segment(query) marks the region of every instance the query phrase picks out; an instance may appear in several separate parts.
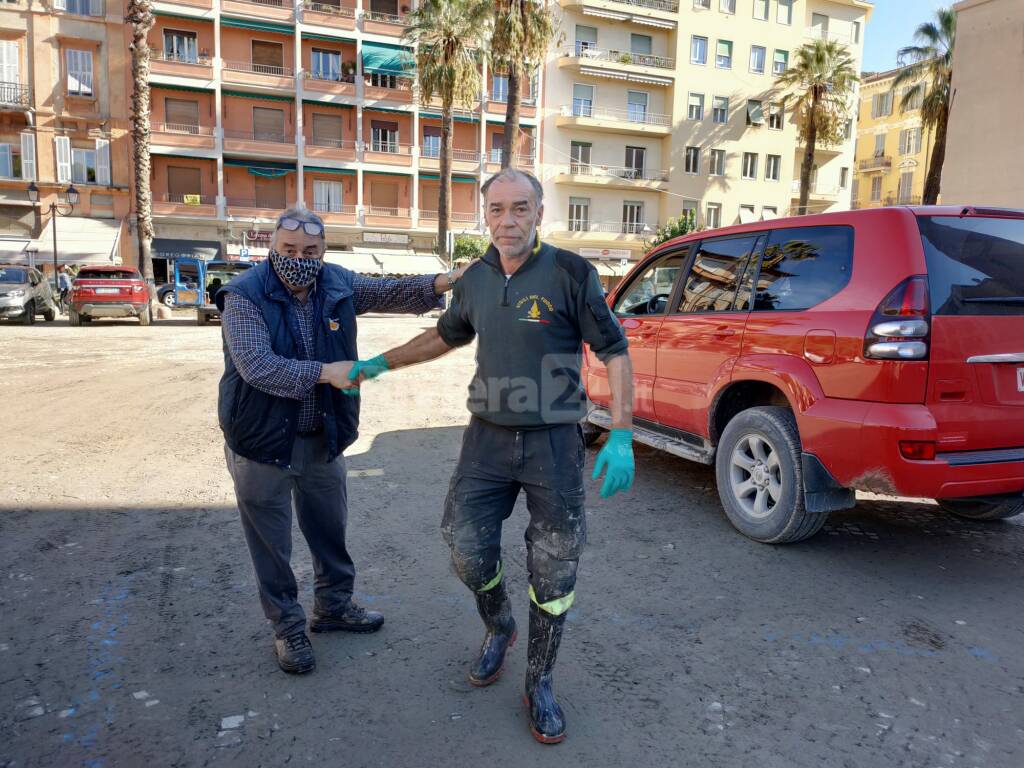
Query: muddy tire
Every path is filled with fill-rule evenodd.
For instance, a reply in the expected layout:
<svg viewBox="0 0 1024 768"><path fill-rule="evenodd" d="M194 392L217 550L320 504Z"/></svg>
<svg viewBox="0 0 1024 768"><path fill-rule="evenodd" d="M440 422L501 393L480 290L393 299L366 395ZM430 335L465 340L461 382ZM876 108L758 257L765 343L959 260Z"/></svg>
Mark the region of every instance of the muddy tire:
<svg viewBox="0 0 1024 768"><path fill-rule="evenodd" d="M33 325L35 322L35 307L34 302L30 301L25 305L25 309L20 322L24 325Z"/></svg>
<svg viewBox="0 0 1024 768"><path fill-rule="evenodd" d="M728 423L717 448L716 461L716 475L719 493L727 516L736 529L754 541L777 544L798 542L811 536L820 530L828 517L827 513L810 513L805 509L801 457L801 445L795 418L787 407L756 407L741 412Z"/></svg>
<svg viewBox="0 0 1024 768"><path fill-rule="evenodd" d="M56 318L56 310L51 307L44 311L43 314L44 320L47 322L54 322Z"/></svg>
<svg viewBox="0 0 1024 768"><path fill-rule="evenodd" d="M139 315L139 321L140 325L144 326L148 326L151 324L152 320L151 310L150 306L146 306L146 307Z"/></svg>
<svg viewBox="0 0 1024 768"><path fill-rule="evenodd" d="M936 500L940 507L951 514L966 519L978 521L994 521L1006 519L1024 513L1024 495L1018 493L1002 495L953 499L940 499Z"/></svg>
<svg viewBox="0 0 1024 768"><path fill-rule="evenodd" d="M79 327L81 324L81 317L78 312L77 312L69 308L68 312L68 316L69 326L74 327Z"/></svg>
<svg viewBox="0 0 1024 768"><path fill-rule="evenodd" d="M197 314L196 321L198 326L205 326L209 324L209 319L207 315L202 311L198 311Z"/></svg>

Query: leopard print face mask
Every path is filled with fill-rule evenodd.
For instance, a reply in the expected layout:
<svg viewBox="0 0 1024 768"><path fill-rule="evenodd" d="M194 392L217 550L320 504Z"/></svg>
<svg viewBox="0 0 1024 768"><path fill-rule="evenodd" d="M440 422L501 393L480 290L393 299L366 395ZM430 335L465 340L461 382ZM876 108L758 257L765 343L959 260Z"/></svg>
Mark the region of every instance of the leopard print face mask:
<svg viewBox="0 0 1024 768"><path fill-rule="evenodd" d="M292 288L301 290L309 287L314 283L322 268L324 261L320 258L291 258L283 256L275 250L270 253L270 261L279 278L285 283Z"/></svg>

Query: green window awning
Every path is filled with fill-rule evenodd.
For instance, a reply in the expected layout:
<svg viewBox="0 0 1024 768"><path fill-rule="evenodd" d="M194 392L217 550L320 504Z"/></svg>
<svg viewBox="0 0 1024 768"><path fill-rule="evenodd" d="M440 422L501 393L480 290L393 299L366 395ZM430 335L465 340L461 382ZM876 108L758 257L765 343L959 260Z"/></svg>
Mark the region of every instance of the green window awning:
<svg viewBox="0 0 1024 768"><path fill-rule="evenodd" d="M479 118L475 117L455 115L453 120L456 122L479 123ZM420 118L435 119L440 120L443 116L440 114L420 112Z"/></svg>
<svg viewBox="0 0 1024 768"><path fill-rule="evenodd" d="M293 162L267 161L238 158L224 158L223 162L225 166L241 167L249 169L250 172L257 171L276 171L279 173L257 173L253 175L260 175L279 176L296 170L296 164Z"/></svg>
<svg viewBox="0 0 1024 768"><path fill-rule="evenodd" d="M457 183L477 183L477 177L456 175L452 174L452 182ZM425 173L421 172L418 177L422 180L440 181L440 175L433 173Z"/></svg>
<svg viewBox="0 0 1024 768"><path fill-rule="evenodd" d="M413 113L412 109L403 109L389 108L372 105L364 105L364 111L393 113L398 114L412 115Z"/></svg>
<svg viewBox="0 0 1024 768"><path fill-rule="evenodd" d="M204 88L180 85L172 85L161 83L151 84L151 91L154 92L161 90L205 93L209 94L214 92L215 88Z"/></svg>
<svg viewBox="0 0 1024 768"><path fill-rule="evenodd" d="M230 90L226 89L222 89L222 95L227 96L239 97L251 99L271 101L294 102L294 97L239 91Z"/></svg>
<svg viewBox="0 0 1024 768"><path fill-rule="evenodd" d="M354 109L356 105L335 102L315 100L313 99L303 99L303 104L305 104L320 107L325 107L341 109Z"/></svg>
<svg viewBox="0 0 1024 768"><path fill-rule="evenodd" d="M363 42L362 51L363 70L367 73L398 75L412 75L415 70L415 60L411 49L401 46L372 42Z"/></svg>
<svg viewBox="0 0 1024 768"><path fill-rule="evenodd" d="M412 176L413 172L410 170L397 169L386 171L363 170L364 175L373 175L392 176L396 175L403 176Z"/></svg>
<svg viewBox="0 0 1024 768"><path fill-rule="evenodd" d="M303 40L313 40L324 41L334 43L343 43L356 44L355 40L350 38L338 36L337 37L333 36L307 32L300 33Z"/></svg>
<svg viewBox="0 0 1024 768"><path fill-rule="evenodd" d="M304 171L308 172L328 174L347 175L357 175L357 171L353 169L341 168L335 168L312 166L304 166Z"/></svg>
<svg viewBox="0 0 1024 768"><path fill-rule="evenodd" d="M289 35L294 35L294 28L290 25L280 24L269 22L226 17L221 17L221 26L225 27Z"/></svg>

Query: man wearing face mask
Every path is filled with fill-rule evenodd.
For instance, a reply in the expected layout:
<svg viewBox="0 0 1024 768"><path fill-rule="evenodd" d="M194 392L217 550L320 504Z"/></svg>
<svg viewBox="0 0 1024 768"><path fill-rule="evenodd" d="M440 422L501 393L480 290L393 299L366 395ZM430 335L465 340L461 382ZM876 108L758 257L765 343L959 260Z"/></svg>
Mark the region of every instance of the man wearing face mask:
<svg viewBox="0 0 1024 768"><path fill-rule="evenodd" d="M600 495L607 498L632 486L634 470L632 447L632 370L623 331L608 309L595 268L580 256L541 242L538 231L543 212L543 188L533 175L508 167L483 184L484 209L492 243L485 255L468 269L454 291L452 303L435 327L401 347L355 365L348 378L362 382L386 371L435 358L478 337L477 367L467 404L472 415L446 501L442 529L457 575L473 592L486 631L483 645L469 672L469 683L483 687L498 680L507 652L517 637L500 551L502 522L510 517L520 490L525 490L530 520L526 532L530 606L526 698L532 735L543 744L560 743L566 736L565 718L552 690L552 676L566 615L574 600L577 566L585 541L583 470L585 452L579 422L585 415L586 399L579 382L583 341L607 367L614 427L597 458L593 478L606 472Z"/></svg>
<svg viewBox="0 0 1024 768"><path fill-rule="evenodd" d="M347 509L345 462L342 453L357 437L360 400L347 376L356 357L356 316L370 311L421 314L437 307L440 295L451 288L460 273L396 279L368 278L323 261L326 245L322 220L304 208L293 208L280 215L272 239L269 259L227 284L216 297L222 316L226 368L219 387L218 417L226 441L225 454L257 580L263 611L274 627L276 660L285 672L306 673L316 666L290 562L292 506L311 552L315 576L315 603L310 629L316 631L374 632L382 626L384 617L353 602L354 566L345 544Z"/></svg>

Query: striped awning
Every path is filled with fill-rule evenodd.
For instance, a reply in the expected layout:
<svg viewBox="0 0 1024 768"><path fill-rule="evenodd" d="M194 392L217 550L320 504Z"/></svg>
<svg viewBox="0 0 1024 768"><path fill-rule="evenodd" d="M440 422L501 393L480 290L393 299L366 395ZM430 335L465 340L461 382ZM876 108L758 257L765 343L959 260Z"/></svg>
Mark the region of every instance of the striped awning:
<svg viewBox="0 0 1024 768"><path fill-rule="evenodd" d="M280 24L249 19L243 19L227 17L222 16L220 22L222 27L236 28L241 29L289 35L294 35L294 30L291 25Z"/></svg>

